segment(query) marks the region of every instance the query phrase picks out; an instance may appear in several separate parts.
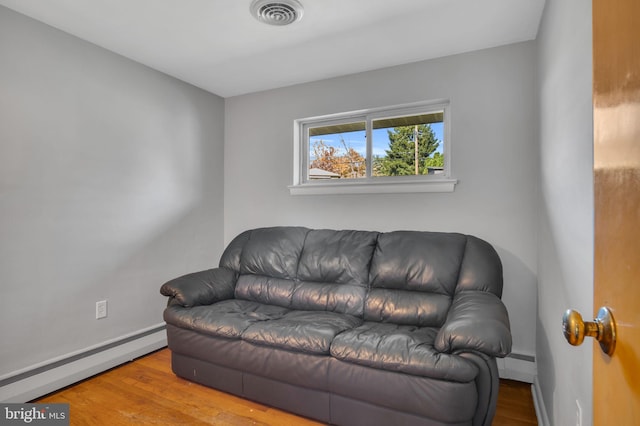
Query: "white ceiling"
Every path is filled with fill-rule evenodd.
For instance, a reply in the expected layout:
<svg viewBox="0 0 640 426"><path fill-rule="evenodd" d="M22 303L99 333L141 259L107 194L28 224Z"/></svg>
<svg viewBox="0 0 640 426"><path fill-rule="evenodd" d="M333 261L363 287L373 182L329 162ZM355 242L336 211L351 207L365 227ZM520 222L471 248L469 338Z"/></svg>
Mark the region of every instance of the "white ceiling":
<svg viewBox="0 0 640 426"><path fill-rule="evenodd" d="M257 21L249 13L250 0L0 0L0 4L83 39L224 97L231 96L391 66L533 39L536 36L545 0L300 0L304 7L304 15L301 21L285 27L268 26Z"/></svg>

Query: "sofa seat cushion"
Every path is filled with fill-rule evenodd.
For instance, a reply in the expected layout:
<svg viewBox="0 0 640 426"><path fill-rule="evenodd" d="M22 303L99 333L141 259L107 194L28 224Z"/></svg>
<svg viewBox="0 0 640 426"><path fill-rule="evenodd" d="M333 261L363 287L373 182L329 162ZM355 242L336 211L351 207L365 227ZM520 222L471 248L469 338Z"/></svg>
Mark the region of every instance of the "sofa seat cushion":
<svg viewBox="0 0 640 426"><path fill-rule="evenodd" d="M252 323L242 334L242 339L255 344L264 345L300 352L312 354L329 354L332 340L340 333L358 326L362 323L361 319L350 315L320 311L291 311L280 318Z"/></svg>
<svg viewBox="0 0 640 426"><path fill-rule="evenodd" d="M231 299L214 304L185 308L176 305L168 307L164 313L164 320L169 324L215 336L239 339L244 331L253 324L282 318L290 311L286 308L249 301Z"/></svg>
<svg viewBox="0 0 640 426"><path fill-rule="evenodd" d="M408 374L458 382L467 382L473 380L478 373L477 367L471 362L457 355L441 353L435 350L434 343L438 330L434 328L371 322L365 322L360 326L336 336L331 346L331 355L340 360L382 370L400 372Z"/></svg>

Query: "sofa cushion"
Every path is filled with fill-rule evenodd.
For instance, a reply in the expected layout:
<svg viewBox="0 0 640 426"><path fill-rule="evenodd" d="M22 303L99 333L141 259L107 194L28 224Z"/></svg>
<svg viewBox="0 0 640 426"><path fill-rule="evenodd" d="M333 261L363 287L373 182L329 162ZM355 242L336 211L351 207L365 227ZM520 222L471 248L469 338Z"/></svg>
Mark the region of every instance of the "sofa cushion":
<svg viewBox="0 0 640 426"><path fill-rule="evenodd" d="M310 230L296 227L280 227L254 230L233 244L235 248L227 253L226 264L233 265L233 258L238 257L240 274L235 290L236 298L301 310L330 311L363 317L364 301L368 286L368 277L371 258L374 250L378 233L365 231ZM241 251L237 246L243 244Z"/></svg>
<svg viewBox="0 0 640 426"><path fill-rule="evenodd" d="M329 311L362 317L365 296L367 292L366 287L350 284L333 284L329 283L301 282L268 277L260 275L241 275L238 279L235 291L235 297L240 299L306 311Z"/></svg>
<svg viewBox="0 0 640 426"><path fill-rule="evenodd" d="M299 259L308 229L297 227L276 227L256 229L251 232L242 250L240 258L240 273L244 275L251 274L292 280L296 278Z"/></svg>
<svg viewBox="0 0 640 426"><path fill-rule="evenodd" d="M371 259L375 247L378 232L356 231L313 230L308 232L301 255L297 275L300 280L307 281L342 284L354 284L366 287L368 283L368 276Z"/></svg>
<svg viewBox="0 0 640 426"><path fill-rule="evenodd" d="M248 301L231 299L210 305L185 308L177 305L168 307L164 312L164 320L169 324L182 328L194 330L205 334L230 338L240 338L241 334L252 324L282 318L289 310L285 308Z"/></svg>
<svg viewBox="0 0 640 426"><path fill-rule="evenodd" d="M460 271L460 266L465 256L466 236L460 234L406 231L383 233L378 236L376 249L373 256L370 273L370 283L371 289L365 301L364 319L370 321L393 322L399 324L409 324L425 327L439 327L444 323L451 299L455 293Z"/></svg>
<svg viewBox="0 0 640 426"><path fill-rule="evenodd" d="M364 316L367 321L388 322L403 325L414 325L422 327L440 327L445 321L452 300L448 295L425 293L414 291L394 290L373 288L369 293L366 299Z"/></svg>
<svg viewBox="0 0 640 426"><path fill-rule="evenodd" d="M406 231L397 231L380 234L372 262L370 275L371 287L376 288L383 288L427 292L452 296L454 295L465 250L466 236L458 234Z"/></svg>
<svg viewBox="0 0 640 426"><path fill-rule="evenodd" d="M329 354L332 340L340 333L358 326L363 321L353 316L330 312L314 311L291 311L280 318L252 324L242 333L242 339L255 344L271 346L289 350L313 354Z"/></svg>
<svg viewBox="0 0 640 426"><path fill-rule="evenodd" d="M300 259L297 278L301 281L294 292L291 306L296 309L311 310L323 310L343 313L362 317L364 309L364 302L368 286L368 277L371 259L376 243L378 232L358 231L310 230L307 235Z"/></svg>
<svg viewBox="0 0 640 426"><path fill-rule="evenodd" d="M331 355L337 359L378 369L459 382L467 382L473 380L478 373L477 367L471 362L458 356L440 353L434 349L434 343L438 330L433 328L397 325L388 323L365 322L358 327L340 334L334 339L331 345Z"/></svg>
<svg viewBox="0 0 640 426"><path fill-rule="evenodd" d="M340 285L329 283L303 282L253 275L241 275L238 279L235 290L235 298L284 307L290 309L328 311L342 313L362 317L365 296L367 291L366 287L350 284L344 284Z"/></svg>
<svg viewBox="0 0 640 426"><path fill-rule="evenodd" d="M277 278L261 275L241 275L237 281L235 289L235 297L239 299L247 300L271 305L275 305L288 308L292 308L292 299L297 283L293 280Z"/></svg>
<svg viewBox="0 0 640 426"><path fill-rule="evenodd" d="M364 302L367 291L366 287L350 284L342 284L338 285L329 283L301 282L297 284L292 297L291 306L293 309L306 310L317 310L328 311L352 315L362 318L364 306Z"/></svg>

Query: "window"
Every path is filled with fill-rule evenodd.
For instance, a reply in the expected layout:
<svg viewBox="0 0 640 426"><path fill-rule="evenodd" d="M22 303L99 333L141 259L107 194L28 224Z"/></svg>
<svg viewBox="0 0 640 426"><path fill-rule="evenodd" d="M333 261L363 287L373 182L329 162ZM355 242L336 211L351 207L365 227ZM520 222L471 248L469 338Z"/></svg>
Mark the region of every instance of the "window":
<svg viewBox="0 0 640 426"><path fill-rule="evenodd" d="M294 127L294 183L290 188L291 194L364 193L387 192L452 192L456 181L450 177L451 151L449 133L449 106L447 102L430 102L346 113L296 120Z"/></svg>

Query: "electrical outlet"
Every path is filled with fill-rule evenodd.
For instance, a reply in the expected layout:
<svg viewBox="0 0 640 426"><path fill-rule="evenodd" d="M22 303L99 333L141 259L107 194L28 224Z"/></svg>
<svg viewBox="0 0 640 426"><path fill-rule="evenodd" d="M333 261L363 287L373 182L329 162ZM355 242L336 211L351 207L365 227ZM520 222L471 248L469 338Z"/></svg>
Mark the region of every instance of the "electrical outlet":
<svg viewBox="0 0 640 426"><path fill-rule="evenodd" d="M579 400L576 400L576 426L582 426L582 409Z"/></svg>
<svg viewBox="0 0 640 426"><path fill-rule="evenodd" d="M104 300L96 302L96 319L100 319L108 317L107 316L107 300Z"/></svg>

